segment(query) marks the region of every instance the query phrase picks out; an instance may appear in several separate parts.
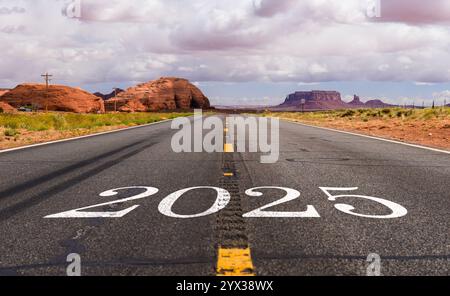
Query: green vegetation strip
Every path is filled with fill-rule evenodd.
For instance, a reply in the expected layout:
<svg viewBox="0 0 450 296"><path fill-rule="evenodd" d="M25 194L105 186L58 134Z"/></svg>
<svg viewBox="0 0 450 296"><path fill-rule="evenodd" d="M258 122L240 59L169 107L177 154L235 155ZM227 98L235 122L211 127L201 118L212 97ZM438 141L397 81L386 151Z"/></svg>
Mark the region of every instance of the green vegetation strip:
<svg viewBox="0 0 450 296"><path fill-rule="evenodd" d="M45 131L49 130L64 131L73 131L81 129L95 130L103 127L126 126L134 126L152 123L164 120L193 115L193 113L128 113L106 114L83 114L61 113L43 113L21 114L14 114L0 113L0 127L6 128L4 132L5 136L17 136L19 130L23 129L29 131Z"/></svg>

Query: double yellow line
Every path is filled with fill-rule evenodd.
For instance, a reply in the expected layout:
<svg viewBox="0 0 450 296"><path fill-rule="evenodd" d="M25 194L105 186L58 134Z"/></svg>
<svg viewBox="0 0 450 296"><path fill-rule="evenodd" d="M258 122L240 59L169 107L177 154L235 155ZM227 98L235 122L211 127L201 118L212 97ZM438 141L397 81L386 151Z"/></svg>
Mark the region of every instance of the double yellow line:
<svg viewBox="0 0 450 296"><path fill-rule="evenodd" d="M218 276L255 276L254 268L249 247L245 248L226 248L219 245L218 253L218 257L217 268L216 272ZM234 143L227 143L227 134L229 131L228 121L226 121L226 127L224 130L225 137L224 150L225 153L234 153ZM232 177L235 175L231 172L224 172L224 177Z"/></svg>
<svg viewBox="0 0 450 296"><path fill-rule="evenodd" d="M254 276L254 268L251 257L250 248L241 249L237 248L225 248L219 247L218 253L217 272L217 276Z"/></svg>

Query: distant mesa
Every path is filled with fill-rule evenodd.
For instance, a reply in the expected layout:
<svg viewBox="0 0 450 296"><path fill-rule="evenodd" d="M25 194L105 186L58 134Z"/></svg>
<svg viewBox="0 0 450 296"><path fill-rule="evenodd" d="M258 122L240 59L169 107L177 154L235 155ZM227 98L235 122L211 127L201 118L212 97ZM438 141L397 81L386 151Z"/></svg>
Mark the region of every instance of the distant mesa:
<svg viewBox="0 0 450 296"><path fill-rule="evenodd" d="M39 110L58 111L81 113L95 113L104 112L104 104L102 99L93 95L90 93L80 89L59 85L50 85L47 92L46 84L20 84L0 97L0 100L17 109L24 106L34 106L32 107Z"/></svg>
<svg viewBox="0 0 450 296"><path fill-rule="evenodd" d="M343 108L347 108L347 104L342 101L340 93L335 91L304 91L296 92L287 96L285 102L277 107L283 109L299 109L303 108L305 110L327 110Z"/></svg>
<svg viewBox="0 0 450 296"><path fill-rule="evenodd" d="M159 111L166 110L187 110L196 108L201 109L208 109L211 107L208 98L202 93L200 89L185 79L173 77L162 77L162 78L132 87L121 93L115 98L105 101L105 105L106 111L135 112Z"/></svg>
<svg viewBox="0 0 450 296"><path fill-rule="evenodd" d="M114 91L114 89L111 93L107 94L103 94L99 92L94 93L94 95L103 99L104 100L108 100L114 98L119 94L125 91L125 90L118 88Z"/></svg>
<svg viewBox="0 0 450 296"><path fill-rule="evenodd" d="M361 101L359 96L355 95L352 101L348 103L342 101L341 94L336 91L301 91L288 95L284 103L272 109L289 111L302 110L310 111L323 110L329 110L353 108L381 108L394 106L385 103L380 100L371 100L365 103Z"/></svg>

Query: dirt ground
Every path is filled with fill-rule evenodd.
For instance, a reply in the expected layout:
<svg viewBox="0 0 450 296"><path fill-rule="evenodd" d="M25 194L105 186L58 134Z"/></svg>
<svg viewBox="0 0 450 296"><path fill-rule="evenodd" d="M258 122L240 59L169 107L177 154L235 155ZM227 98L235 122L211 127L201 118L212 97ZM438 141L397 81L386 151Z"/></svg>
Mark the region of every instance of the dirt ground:
<svg viewBox="0 0 450 296"><path fill-rule="evenodd" d="M286 119L312 125L314 125L363 134L385 138L442 149L450 150L450 119L437 119L419 120L415 119L407 120L403 120L399 118L383 119L372 119L366 122L359 120L351 120L346 118L340 119L340 118L321 120L298 119L286 118Z"/></svg>

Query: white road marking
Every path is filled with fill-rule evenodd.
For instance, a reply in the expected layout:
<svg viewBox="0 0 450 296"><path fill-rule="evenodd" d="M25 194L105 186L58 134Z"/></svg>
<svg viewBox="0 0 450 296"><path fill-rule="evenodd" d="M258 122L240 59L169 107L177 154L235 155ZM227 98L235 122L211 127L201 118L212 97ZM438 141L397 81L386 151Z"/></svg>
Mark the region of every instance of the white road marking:
<svg viewBox="0 0 450 296"><path fill-rule="evenodd" d="M199 187L193 187L180 190L169 195L161 201L158 208L161 214L174 218L180 218L184 219L191 218L196 218L210 215L216 213L221 210L227 206L231 198L230 193L226 190L221 188L215 187L201 186ZM175 203L181 196L187 192L198 189L212 189L217 192L216 199L212 207L204 212L198 214L190 215L181 215L174 213L172 209Z"/></svg>
<svg viewBox="0 0 450 296"><path fill-rule="evenodd" d="M109 197L117 195L119 191L123 190L138 189L145 189L146 191L137 195L130 197L117 200L94 205L63 212L46 216L44 218L50 219L59 218L121 218L134 210L139 207L139 205L135 205L121 211L111 212L84 212L82 211L94 208L109 206L117 204L121 204L127 202L142 199L154 195L159 192L159 189L153 187L141 186L133 186L131 187L126 187L109 190L104 192L99 195L102 197Z"/></svg>
<svg viewBox="0 0 450 296"><path fill-rule="evenodd" d="M161 201L158 207L159 212L168 217L185 219L202 217L214 214L225 208L229 203L231 199L230 193L226 190L222 188L207 186L201 186L182 189L169 195ZM143 186L133 186L114 189L106 191L100 194L101 197L107 197L116 196L120 190L141 189L146 189L143 193L130 197L85 207L50 215L45 216L46 219L63 218L122 218L140 206L138 204L121 211L86 212L86 210L95 208L115 205L146 198L159 192L159 188ZM292 212L268 211L269 208L298 199L302 193L294 189L284 187L264 186L249 189L245 191L246 195L253 197L259 197L264 196L260 189L277 189L287 192L283 198L254 210L243 215L244 218L319 218L321 217L313 205L308 205L306 211L300 212ZM338 195L331 194L330 191L353 191L358 189L358 187L319 187L328 197L328 201L335 201L339 198L356 198L368 200L384 205L393 212L388 215L368 215L352 212L355 208L351 205L347 204L335 204L334 207L338 210L346 214L365 218L380 219L385 219L400 218L408 214L407 209L396 203L385 199L369 196L344 194ZM211 189L216 191L216 198L213 205L207 210L199 214L187 215L182 215L174 213L172 209L177 200L184 194L197 189ZM86 230L80 229L74 238L77 239L84 235Z"/></svg>
<svg viewBox="0 0 450 296"><path fill-rule="evenodd" d="M276 189L281 190L286 192L286 194L283 198L252 211L247 213L242 216L245 218L251 218L268 217L275 218L273 217L292 218L320 218L320 215L317 211L313 205L307 205L306 211L291 212L271 211L264 211L267 209L285 203L292 201L299 198L301 194L299 191L293 189L282 187L265 186L263 187L259 187L248 189L245 193L246 195L254 197L258 197L263 196L263 193L258 190L263 189Z"/></svg>
<svg viewBox="0 0 450 296"><path fill-rule="evenodd" d="M174 119L167 119L169 120L165 120L157 122L141 125L126 128L109 131L82 136L70 138L58 140L42 143L35 144L24 146L13 148L2 150L0 150L0 154L10 152L27 149L37 147L53 144L71 141L103 135L129 130L146 127L149 126L163 123L172 121Z"/></svg>
<svg viewBox="0 0 450 296"><path fill-rule="evenodd" d="M399 141L382 138L356 133L338 130L330 128L315 126L307 124L292 121L280 118L281 119L287 122L288 122L308 127L310 127L332 131L340 133L346 134L363 137L378 140L392 143L399 144L411 147L437 152L448 154L450 154L450 151L433 148L419 145L415 144L412 144Z"/></svg>

